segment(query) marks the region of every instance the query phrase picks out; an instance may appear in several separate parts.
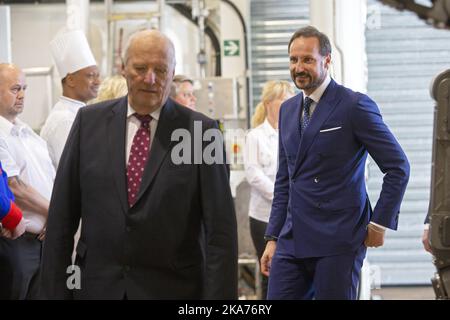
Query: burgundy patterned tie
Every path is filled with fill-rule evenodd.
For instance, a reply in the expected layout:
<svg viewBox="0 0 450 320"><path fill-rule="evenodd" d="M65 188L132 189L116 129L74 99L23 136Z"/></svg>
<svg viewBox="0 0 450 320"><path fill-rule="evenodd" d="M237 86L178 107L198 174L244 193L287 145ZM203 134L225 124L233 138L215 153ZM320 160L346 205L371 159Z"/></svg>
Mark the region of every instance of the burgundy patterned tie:
<svg viewBox="0 0 450 320"><path fill-rule="evenodd" d="M127 168L128 199L129 206L132 207L136 200L143 175L146 163L148 159L150 146L150 129L149 125L152 118L150 115L140 115L135 113L134 116L141 121L141 125L134 137L131 148Z"/></svg>

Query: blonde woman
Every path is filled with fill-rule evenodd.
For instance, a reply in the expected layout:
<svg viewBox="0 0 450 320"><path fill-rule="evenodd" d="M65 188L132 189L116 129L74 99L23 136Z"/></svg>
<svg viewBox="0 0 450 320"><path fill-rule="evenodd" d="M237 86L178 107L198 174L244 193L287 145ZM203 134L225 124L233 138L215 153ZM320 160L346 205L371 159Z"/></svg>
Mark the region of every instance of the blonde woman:
<svg viewBox="0 0 450 320"><path fill-rule="evenodd" d="M121 75L114 75L104 79L101 84L99 88L98 94L96 99L92 100L91 104L92 103L96 103L108 100L110 100L125 96L128 93L126 79Z"/></svg>
<svg viewBox="0 0 450 320"><path fill-rule="evenodd" d="M244 161L246 177L251 187L249 210L250 229L252 240L259 260L263 253L265 247L264 234L269 218L273 196L274 185L277 168L278 142L278 117L281 104L287 99L294 95L293 88L289 82L285 81L270 81L265 84L262 92L261 101L257 106L252 121L252 128L247 135L244 151ZM261 274L261 298L265 300L267 291L267 278Z"/></svg>

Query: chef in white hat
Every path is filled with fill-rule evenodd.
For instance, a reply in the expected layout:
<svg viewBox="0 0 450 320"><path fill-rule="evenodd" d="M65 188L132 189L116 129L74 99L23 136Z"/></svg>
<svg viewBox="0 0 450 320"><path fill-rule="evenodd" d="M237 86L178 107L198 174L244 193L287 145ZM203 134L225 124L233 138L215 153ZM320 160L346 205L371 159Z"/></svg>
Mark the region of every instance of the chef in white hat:
<svg viewBox="0 0 450 320"><path fill-rule="evenodd" d="M97 65L86 38L82 30L72 30L68 31L62 30L56 36L50 43L50 49L62 82L62 95L54 107L41 130L41 136L47 143L51 158L56 170L69 133L79 108L84 107L88 101L96 97L100 83L99 72Z"/></svg>

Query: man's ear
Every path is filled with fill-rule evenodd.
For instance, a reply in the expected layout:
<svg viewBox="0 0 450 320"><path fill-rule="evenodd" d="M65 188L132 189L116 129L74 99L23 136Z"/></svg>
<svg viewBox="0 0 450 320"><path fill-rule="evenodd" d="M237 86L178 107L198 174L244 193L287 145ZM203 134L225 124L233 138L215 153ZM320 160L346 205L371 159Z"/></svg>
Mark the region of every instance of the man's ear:
<svg viewBox="0 0 450 320"><path fill-rule="evenodd" d="M329 69L331 62L331 54L328 54L324 59L324 67L327 69Z"/></svg>
<svg viewBox="0 0 450 320"><path fill-rule="evenodd" d="M121 74L124 78L125 76L125 64L123 60L122 59L121 68Z"/></svg>
<svg viewBox="0 0 450 320"><path fill-rule="evenodd" d="M74 78L73 74L70 74L69 72L65 78L65 83L68 87L72 88L75 87Z"/></svg>

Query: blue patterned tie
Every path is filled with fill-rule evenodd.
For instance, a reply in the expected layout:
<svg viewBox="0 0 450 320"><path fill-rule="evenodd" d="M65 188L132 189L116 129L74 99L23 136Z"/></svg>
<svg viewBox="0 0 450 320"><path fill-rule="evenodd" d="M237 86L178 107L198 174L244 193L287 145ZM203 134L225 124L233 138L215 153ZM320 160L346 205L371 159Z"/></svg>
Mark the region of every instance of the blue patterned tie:
<svg viewBox="0 0 450 320"><path fill-rule="evenodd" d="M311 118L310 115L310 108L313 101L311 98L307 97L306 97L303 104L303 115L301 119L301 131L302 135L309 123Z"/></svg>

